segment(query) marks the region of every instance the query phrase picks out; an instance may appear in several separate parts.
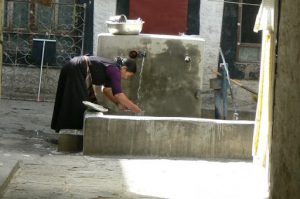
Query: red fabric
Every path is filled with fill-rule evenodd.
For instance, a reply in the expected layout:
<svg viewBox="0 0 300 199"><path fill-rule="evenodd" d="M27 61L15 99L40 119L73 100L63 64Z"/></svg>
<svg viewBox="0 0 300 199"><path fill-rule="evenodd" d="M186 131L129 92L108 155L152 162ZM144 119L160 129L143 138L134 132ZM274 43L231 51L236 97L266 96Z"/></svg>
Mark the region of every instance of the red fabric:
<svg viewBox="0 0 300 199"><path fill-rule="evenodd" d="M187 29L187 20L188 4L188 0L130 0L130 4L129 19L136 19L140 17L145 22L143 26L142 33L167 34L177 35L180 33L185 33Z"/></svg>

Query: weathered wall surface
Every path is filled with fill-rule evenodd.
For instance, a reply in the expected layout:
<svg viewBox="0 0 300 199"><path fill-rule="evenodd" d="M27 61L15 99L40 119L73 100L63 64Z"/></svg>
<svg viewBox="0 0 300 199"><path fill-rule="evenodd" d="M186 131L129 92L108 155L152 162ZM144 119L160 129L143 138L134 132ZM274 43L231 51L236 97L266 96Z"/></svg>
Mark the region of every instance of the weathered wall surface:
<svg viewBox="0 0 300 199"><path fill-rule="evenodd" d="M38 93L40 73L40 67L25 67L7 66L3 66L3 73L2 90L3 88L2 96L6 98L33 100L37 100ZM40 100L49 100L54 101L60 71L59 69L49 68L44 67L42 71L42 77L40 95Z"/></svg>
<svg viewBox="0 0 300 199"><path fill-rule="evenodd" d="M300 132L299 128L300 114L299 108L300 96L300 69L299 65L300 61L300 28L300 4L298 0L292 0L290 1L281 1L282 3L279 31L278 61L275 87L274 111L273 130L271 150L271 199L290 199L299 198L300 194L300 139Z"/></svg>
<svg viewBox="0 0 300 199"><path fill-rule="evenodd" d="M138 155L149 156L172 157L186 157L209 158L249 159L251 159L251 151L253 132L253 128L254 122L248 121L229 121L213 120L193 118L167 117L147 117L125 116L97 115L96 113L88 113L85 118L84 137L84 154L119 155Z"/></svg>
<svg viewBox="0 0 300 199"><path fill-rule="evenodd" d="M206 0L201 0L200 11L200 36L206 40L205 55L204 54L205 60L205 66L210 66L217 67L219 51L221 33L223 10L223 3ZM98 33L104 33L108 32L106 26L105 21L111 16L116 14L116 0L111 1L109 0L102 1L95 1L94 4L95 8L94 9L94 54L96 50L97 38ZM204 83L204 89L209 89L209 79L214 76L208 67L204 72L205 76Z"/></svg>
<svg viewBox="0 0 300 199"><path fill-rule="evenodd" d="M130 51L135 50L135 51L145 53L144 61L141 56L136 59L138 67L136 76L128 81L123 81L124 89L125 93L133 100L144 110L146 115L157 116L170 116L197 117L201 117L201 99L196 98L195 94L202 86L203 62L203 51L205 42L202 38L191 36L176 36L151 34L131 35L122 35L100 34L97 55L110 58L114 58L117 56L128 57ZM190 62L185 62L185 56L190 56Z"/></svg>
<svg viewBox="0 0 300 199"><path fill-rule="evenodd" d="M204 65L204 72L203 89L209 89L209 79L215 77L215 76L211 71L209 67L210 66L215 69L216 69L218 63L219 49L220 45L221 29L222 25L223 7L224 4L220 2L205 0L201 0L200 11L200 37L204 38L206 42L204 58L205 58Z"/></svg>
<svg viewBox="0 0 300 199"><path fill-rule="evenodd" d="M98 39L98 34L103 33L107 33L108 31L106 26L105 21L109 19L110 16L112 16L116 15L116 0L102 0L100 1L94 1L94 54L96 54L97 43Z"/></svg>

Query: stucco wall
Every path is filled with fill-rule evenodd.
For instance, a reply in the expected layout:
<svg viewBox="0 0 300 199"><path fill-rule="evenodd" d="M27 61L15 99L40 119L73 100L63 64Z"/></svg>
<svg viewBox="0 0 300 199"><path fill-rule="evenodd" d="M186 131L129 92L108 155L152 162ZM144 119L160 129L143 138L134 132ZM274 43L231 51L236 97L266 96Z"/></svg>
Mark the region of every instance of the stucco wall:
<svg viewBox="0 0 300 199"><path fill-rule="evenodd" d="M99 45L97 55L110 58L117 56L127 56L131 50L135 50L139 52L145 52L146 58L139 57L136 59L137 65L137 75L131 79L126 81L122 81L124 91L129 98L138 104L140 108L144 110L146 115L157 116L170 116L197 117L201 117L201 99L195 97L195 93L202 87L203 67L203 58L204 40L198 37L180 36L169 36L153 34L127 35L122 35L100 34L99 39ZM186 54L190 57L191 61L186 64L185 59Z"/></svg>
<svg viewBox="0 0 300 199"><path fill-rule="evenodd" d="M108 32L107 29L105 22L105 21L109 19L110 16L112 16L116 15L116 0L104 0L98 1L94 1L94 44L93 53L96 54L96 50L97 44L98 34Z"/></svg>
<svg viewBox="0 0 300 199"><path fill-rule="evenodd" d="M206 43L205 45L204 64L204 78L203 89L209 89L209 79L215 77L208 66L215 68L217 68L220 43L221 31L222 24L223 8L224 4L220 2L205 0L201 0L200 11L200 37L205 39Z"/></svg>
<svg viewBox="0 0 300 199"><path fill-rule="evenodd" d="M205 62L204 66L211 66L216 67L218 62L218 51L220 44L220 40L222 23L223 7L223 3L206 0L201 0L200 11L200 36L206 40L205 55L204 54ZM95 1L94 4L94 55L96 51L97 35L100 33L104 33L108 32L106 26L105 21L111 16L116 14L116 0L104 0L100 1ZM204 72L205 76L204 83L204 89L209 89L209 79L215 76L212 73L209 68L206 68Z"/></svg>
<svg viewBox="0 0 300 199"><path fill-rule="evenodd" d="M300 69L299 65L300 61L300 50L299 46L300 40L300 31L299 27L300 23L300 4L298 0L293 0L289 1L282 1L281 15L280 19L279 32L278 63L276 73L274 108L274 113L273 130L271 150L271 199L290 199L299 198L300 194L300 139L300 132L299 128L300 114L299 108L300 96L300 75L299 77Z"/></svg>

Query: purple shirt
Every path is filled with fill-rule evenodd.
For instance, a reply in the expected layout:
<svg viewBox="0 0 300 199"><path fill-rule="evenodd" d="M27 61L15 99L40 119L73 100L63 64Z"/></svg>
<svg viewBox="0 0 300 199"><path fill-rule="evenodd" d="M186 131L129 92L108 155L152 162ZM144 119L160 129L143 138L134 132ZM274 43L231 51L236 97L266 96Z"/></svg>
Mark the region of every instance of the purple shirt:
<svg viewBox="0 0 300 199"><path fill-rule="evenodd" d="M122 93L121 78L121 74L120 69L116 63L112 60L96 56L90 56L89 59L91 63L89 67L91 72L92 80L93 84L95 85L108 87L112 88L112 92L114 96L115 95L119 93Z"/></svg>
<svg viewBox="0 0 300 199"><path fill-rule="evenodd" d="M119 93L122 93L121 79L121 75L120 70L119 68L113 65L108 65L106 69L107 80L104 86L107 87L111 87L113 95L115 95Z"/></svg>

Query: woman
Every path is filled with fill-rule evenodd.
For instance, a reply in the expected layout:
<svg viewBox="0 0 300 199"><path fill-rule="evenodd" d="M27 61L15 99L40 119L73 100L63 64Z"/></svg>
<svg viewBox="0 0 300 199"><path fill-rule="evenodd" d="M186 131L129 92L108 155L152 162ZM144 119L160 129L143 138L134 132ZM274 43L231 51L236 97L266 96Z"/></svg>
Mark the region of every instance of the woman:
<svg viewBox="0 0 300 199"><path fill-rule="evenodd" d="M94 56L79 56L71 59L62 69L59 78L54 108L51 125L51 128L58 132L62 129L82 129L83 125L83 117L85 109L86 109L82 102L84 101L88 101L96 103L96 92L102 91L105 95L121 109L128 109L136 113L143 111L135 104L123 93L121 85L121 79L127 79L133 76L136 72L136 64L134 60L130 59L123 59L119 58L115 61L100 57ZM104 87L103 90L99 88Z"/></svg>

